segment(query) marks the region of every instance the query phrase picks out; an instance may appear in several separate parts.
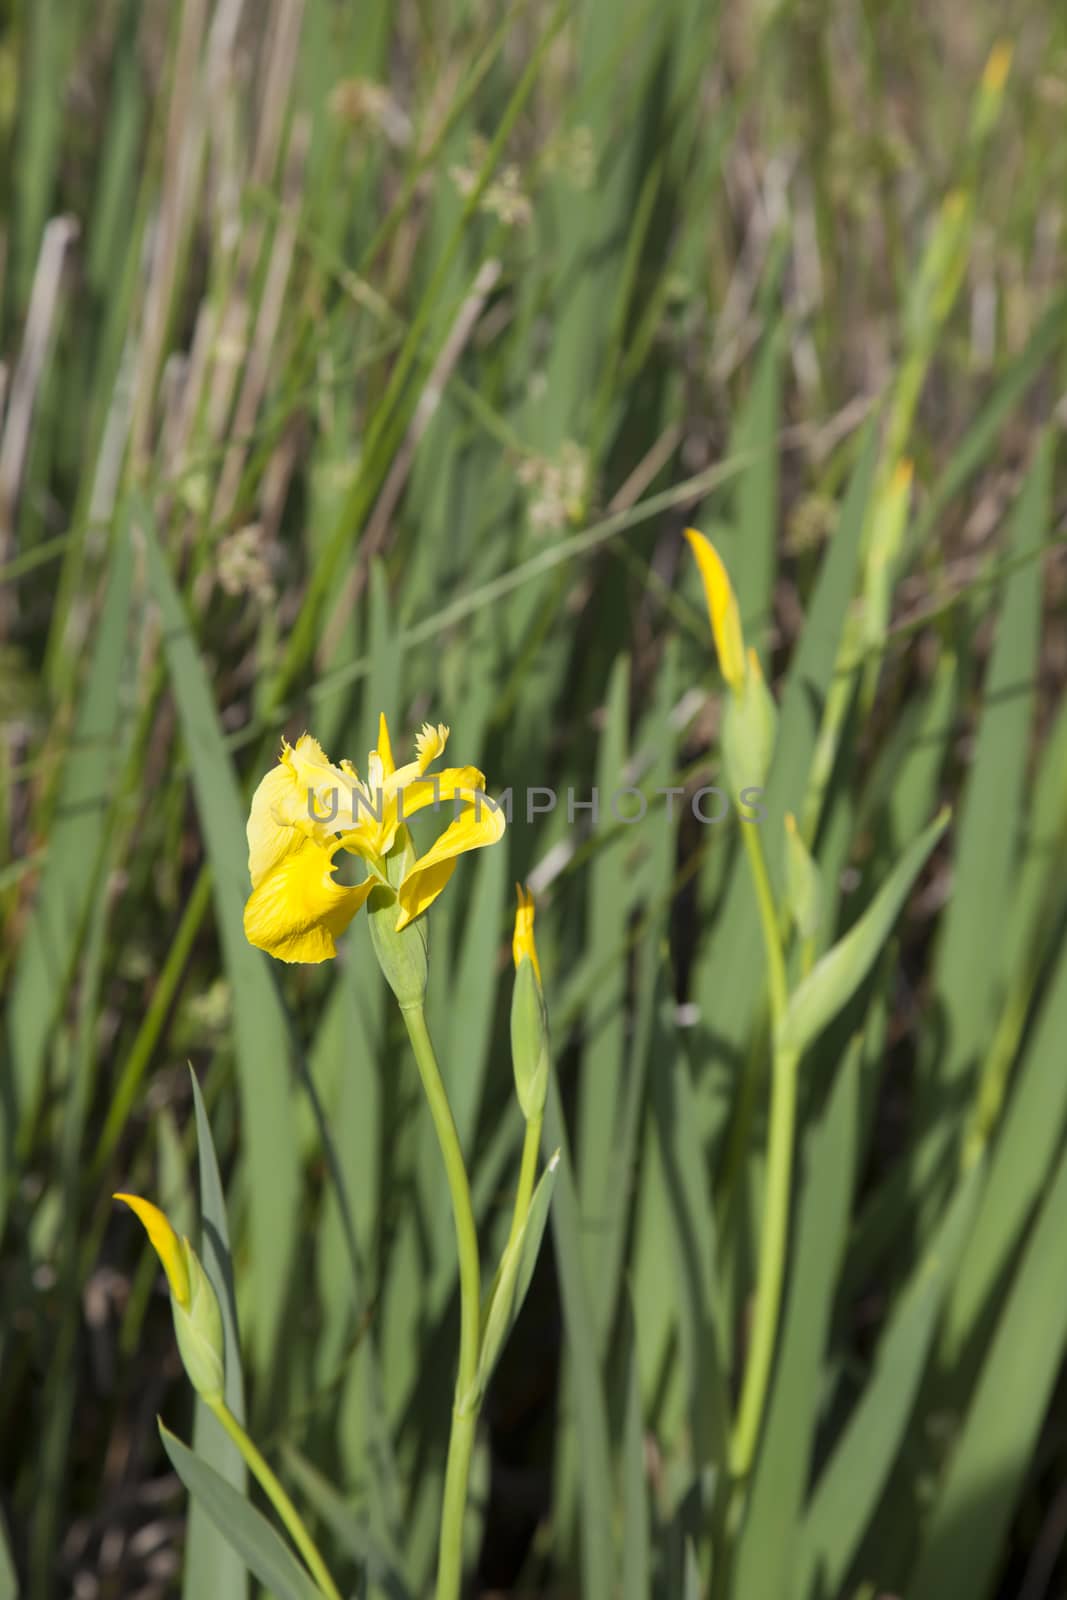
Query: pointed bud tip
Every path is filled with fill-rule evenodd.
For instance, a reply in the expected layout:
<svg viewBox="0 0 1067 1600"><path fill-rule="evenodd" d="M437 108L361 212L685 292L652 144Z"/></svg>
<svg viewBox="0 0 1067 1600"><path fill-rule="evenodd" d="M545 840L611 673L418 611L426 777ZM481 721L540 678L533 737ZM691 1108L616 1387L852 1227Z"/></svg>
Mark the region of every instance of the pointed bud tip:
<svg viewBox="0 0 1067 1600"><path fill-rule="evenodd" d="M695 529L687 528L685 533L700 571L711 628L722 675L733 690L739 694L745 683L745 652L737 601L726 567L712 542Z"/></svg>
<svg viewBox="0 0 1067 1600"><path fill-rule="evenodd" d="M516 883L517 905L514 922L512 949L514 966L517 970L524 958L529 956L539 983L541 978L539 963L534 936L535 905L533 893Z"/></svg>
<svg viewBox="0 0 1067 1600"><path fill-rule="evenodd" d="M183 1307L188 1307L191 1297L189 1271L180 1239L166 1215L156 1206L140 1197L124 1192L115 1192L113 1196L131 1209L143 1226L166 1274L172 1296Z"/></svg>
<svg viewBox="0 0 1067 1600"><path fill-rule="evenodd" d="M1012 64L1014 47L1011 41L1005 39L997 42L993 47L986 62L982 77L982 87L989 92L997 93L1003 88Z"/></svg>

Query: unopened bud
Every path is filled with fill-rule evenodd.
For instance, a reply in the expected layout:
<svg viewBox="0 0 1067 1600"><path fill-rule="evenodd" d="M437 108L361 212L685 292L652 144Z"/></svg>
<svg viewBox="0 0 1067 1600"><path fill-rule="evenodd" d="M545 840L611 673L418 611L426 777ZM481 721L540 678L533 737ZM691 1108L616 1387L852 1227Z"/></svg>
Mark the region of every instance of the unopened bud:
<svg viewBox="0 0 1067 1600"><path fill-rule="evenodd" d="M550 1057L549 1052L548 1022L533 931L534 905L532 895L525 894L520 886L513 938L513 955L516 971L511 1010L511 1040L516 1092L524 1118L528 1121L542 1114L546 1098Z"/></svg>
<svg viewBox="0 0 1067 1600"><path fill-rule="evenodd" d="M761 788L765 786L775 746L777 725L777 706L763 676L755 649L749 649L747 667L740 692L729 696L723 713L721 742L728 779L735 796L747 788Z"/></svg>
<svg viewBox="0 0 1067 1600"><path fill-rule="evenodd" d="M220 1306L213 1286L188 1239L178 1235L163 1212L151 1203L133 1195L120 1193L113 1197L122 1200L140 1220L167 1276L175 1332L184 1367L195 1390L206 1400L219 1400L223 1397L225 1379L224 1338Z"/></svg>

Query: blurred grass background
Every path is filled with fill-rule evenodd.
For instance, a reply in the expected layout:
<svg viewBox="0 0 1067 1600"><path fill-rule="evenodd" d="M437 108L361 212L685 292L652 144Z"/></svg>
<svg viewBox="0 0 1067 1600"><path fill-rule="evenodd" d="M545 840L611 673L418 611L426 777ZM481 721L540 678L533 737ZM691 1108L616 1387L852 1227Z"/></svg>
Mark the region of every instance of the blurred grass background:
<svg viewBox="0 0 1067 1600"><path fill-rule="evenodd" d="M363 764L383 708L399 751L423 717L452 725L450 753L516 796L505 845L468 860L433 913L430 1005L487 1245L505 1230L521 1133L506 1045L512 882L532 884L558 1063L547 1141L567 1147L547 1255L493 1391L479 1448L471 1556L475 1593L819 1600L887 1594L1040 1600L1067 1592L1067 1455L1061 1370L1067 1335L1067 742L1063 483L1067 16L1053 1L804 0L341 4L326 0L6 0L0 58L0 964L6 996L0 1105L0 1596L239 1596L247 1583L167 1468L154 1413L188 1438L193 1422L155 1261L108 1197L119 1185L157 1196L194 1228L196 1136L186 1060L201 1080L229 1199L249 1418L362 1594L420 1596L432 1567L456 1337L455 1272L444 1185L414 1077L360 923L330 968L275 968L243 942L245 801L286 731ZM763 834L780 887L786 810L795 812L823 870L824 917L800 965L847 928L942 800L955 818L872 979L805 1059L791 1264L768 1420L740 1525L723 1527L724 1424L747 1348L765 1142L766 974L736 820L700 828L685 797L717 776L717 690L700 590L680 536L688 521L719 543L783 712ZM895 548L872 552L871 527L894 465L916 463L909 522ZM651 797L642 821L622 827L605 802L625 785ZM526 821L529 786L556 788L560 805ZM598 787L603 814L566 808Z"/></svg>

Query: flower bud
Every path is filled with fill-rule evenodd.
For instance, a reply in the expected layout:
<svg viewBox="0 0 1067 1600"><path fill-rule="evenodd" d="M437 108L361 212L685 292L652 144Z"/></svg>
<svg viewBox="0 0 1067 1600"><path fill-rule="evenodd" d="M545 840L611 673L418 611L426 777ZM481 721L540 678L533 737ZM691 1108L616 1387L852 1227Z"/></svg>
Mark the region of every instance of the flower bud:
<svg viewBox="0 0 1067 1600"><path fill-rule="evenodd" d="M723 711L721 741L726 772L733 793L738 796L747 788L761 788L765 786L774 750L777 726L777 707L763 676L755 649L749 649L745 676L739 693L730 695Z"/></svg>
<svg viewBox="0 0 1067 1600"><path fill-rule="evenodd" d="M685 534L697 563L704 589L710 624L722 675L735 693L741 693L746 676L743 639L738 604L724 564L710 541L696 530L686 529Z"/></svg>
<svg viewBox="0 0 1067 1600"><path fill-rule="evenodd" d="M224 1355L224 1339L220 1307L213 1287L198 1257L186 1239L181 1240L187 1257L190 1286L190 1301L187 1308L172 1298L172 1311L176 1336L184 1367L194 1389L206 1400L219 1400L223 1397L225 1378Z"/></svg>
<svg viewBox="0 0 1067 1600"><path fill-rule="evenodd" d="M517 1095L524 1118L528 1121L542 1114L546 1099L549 1067L548 1023L541 982L539 963L533 934L534 900L519 887L513 939L513 955L516 971L510 1019L513 1066Z"/></svg>
<svg viewBox="0 0 1067 1600"><path fill-rule="evenodd" d="M117 1193L113 1198L123 1201L141 1221L166 1273L176 1336L185 1371L196 1392L209 1401L222 1400L225 1380L224 1336L220 1309L215 1291L198 1257L187 1239L178 1235L163 1212L149 1202L131 1194Z"/></svg>
<svg viewBox="0 0 1067 1600"><path fill-rule="evenodd" d="M971 141L976 144L984 142L994 130L1002 109L1005 85L1011 66L1013 55L1013 47L1010 41L1003 39L994 45L987 60L981 79L978 95L973 109L970 132Z"/></svg>

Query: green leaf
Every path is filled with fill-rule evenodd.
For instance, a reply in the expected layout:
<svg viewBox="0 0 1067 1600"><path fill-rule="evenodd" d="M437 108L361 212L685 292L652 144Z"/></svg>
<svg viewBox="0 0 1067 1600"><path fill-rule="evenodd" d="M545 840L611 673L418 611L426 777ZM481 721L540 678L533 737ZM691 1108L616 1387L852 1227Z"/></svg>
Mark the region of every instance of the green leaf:
<svg viewBox="0 0 1067 1600"><path fill-rule="evenodd" d="M919 1262L882 1335L872 1371L816 1484L801 1531L796 1563L795 1595L801 1600L840 1594L853 1556L878 1505L907 1429L936 1329L940 1309L974 1213L981 1181L979 1164L957 1190L925 1256Z"/></svg>
<svg viewBox="0 0 1067 1600"><path fill-rule="evenodd" d="M1064 1151L1033 1228L949 1464L922 1547L907 1600L940 1600L947 1595L966 1595L969 1600L982 1600L990 1593L1005 1540L1028 1472L1067 1344L1067 1294L1064 1282L1064 1236L1067 1231L1067 1155Z"/></svg>
<svg viewBox="0 0 1067 1600"><path fill-rule="evenodd" d="M552 1223L577 1429L580 1465L582 1593L586 1600L608 1600L612 1593L613 1557L611 1491L612 1471L609 1425L581 1241L580 1209L568 1152L566 1128L555 1073L550 1074L545 1113L545 1136L560 1151L560 1165Z"/></svg>
<svg viewBox="0 0 1067 1600"><path fill-rule="evenodd" d="M917 877L947 825L950 815L945 809L908 848L869 907L850 930L821 960L791 995L779 1033L780 1048L802 1054L859 989L887 938L896 918Z"/></svg>
<svg viewBox="0 0 1067 1600"><path fill-rule="evenodd" d="M645 1438L637 1356L633 1309L628 1291L623 1293L622 1338L624 1403L621 1446L622 1534L622 1583L621 1600L647 1600L652 1591L651 1512L645 1466Z"/></svg>
<svg viewBox="0 0 1067 1600"><path fill-rule="evenodd" d="M724 1364L725 1337L719 1281L719 1243L706 1159L702 1145L689 1060L668 1015L669 996L665 996L657 1018L653 1052L657 1064L652 1074L651 1097L659 1160L670 1220L667 1249L660 1252L673 1261L675 1293L678 1301L678 1344L686 1385L690 1427L697 1460L722 1472L728 1461L729 1396Z"/></svg>
<svg viewBox="0 0 1067 1600"><path fill-rule="evenodd" d="M625 871L632 829L620 826L597 851L589 875L589 915L584 954L599 978L589 997L582 1073L579 1081L575 1164L583 1217L582 1239L599 1348L603 1351L611 1320L613 1289L601 1247L600 1231L610 1213L618 1132L618 1110L623 1100L626 1061L625 964L618 959L619 933L626 926L633 895L632 876ZM605 698L605 721L597 752L595 787L607 814L599 821L607 832L613 825L608 801L624 785L629 709L629 656L620 656L614 663Z"/></svg>
<svg viewBox="0 0 1067 1600"><path fill-rule="evenodd" d="M410 1592L400 1571L395 1552L384 1548L376 1536L365 1511L351 1504L325 1476L292 1445L282 1445L287 1471L311 1508L316 1512L342 1549L358 1564L366 1579L394 1600L411 1600Z"/></svg>
<svg viewBox="0 0 1067 1600"><path fill-rule="evenodd" d="M5 1520L0 1512L0 1600L19 1600L20 1592L19 1583L10 1548L10 1541Z"/></svg>
<svg viewBox="0 0 1067 1600"><path fill-rule="evenodd" d="M126 658L132 557L124 529L114 542L107 587L49 829L47 851L33 910L19 943L4 1023L9 1063L2 1113L12 1121L6 1139L0 1139L0 1224L7 1187L3 1171L7 1151L24 1133L39 1104L49 1039L64 1001L95 886L119 762L124 715L123 674Z"/></svg>
<svg viewBox="0 0 1067 1600"><path fill-rule="evenodd" d="M210 1466L191 1451L159 1421L159 1432L167 1454L182 1483L204 1508L252 1574L279 1600L323 1600L322 1593L266 1518ZM210 1594L224 1594L213 1579Z"/></svg>
<svg viewBox="0 0 1067 1600"><path fill-rule="evenodd" d="M940 924L935 971L936 994L942 1013L943 1042L936 1050L928 1038L922 1086L931 1099L942 1102L954 1083L970 1074L992 1031L1002 945L988 933L1001 917L1015 884L1019 818L1023 812L1041 633L1042 575L1037 555L1048 526L1052 460L1051 439L1046 436L1027 478L1012 519L1011 553L1028 559L1005 580L996 619L996 637L983 688L981 715L960 801L954 837L953 889Z"/></svg>
<svg viewBox="0 0 1067 1600"><path fill-rule="evenodd" d="M232 984L238 1073L247 1166L251 1241L252 1351L260 1370L269 1370L279 1330L294 1252L299 1211L299 1175L289 1074L289 1025L266 957L249 945L243 931L243 906L248 893L245 808L223 737L206 668L154 531L147 508L142 505L138 521L146 542L150 583L161 612L168 668L192 770L192 780L207 853L212 866L215 903L228 978Z"/></svg>
<svg viewBox="0 0 1067 1600"><path fill-rule="evenodd" d="M548 1162L534 1191L529 1210L516 1238L505 1250L490 1300L484 1329L476 1383L478 1395L484 1394L493 1370L521 1310L539 1254L559 1165L560 1153L558 1149Z"/></svg>
<svg viewBox="0 0 1067 1600"><path fill-rule="evenodd" d="M1048 1180L1067 1117L1067 1074L1064 1070L1064 1040L1067 1036L1067 951L1064 947L1039 1005L990 1156L988 1181L947 1312L944 1345L947 1362L954 1364L993 1304L997 1285L1010 1266L1017 1244Z"/></svg>
<svg viewBox="0 0 1067 1600"><path fill-rule="evenodd" d="M190 1068L198 1142L200 1187L200 1258L218 1298L222 1317L225 1353L225 1400L239 1422L244 1422L244 1392L228 1226L223 1188L210 1126L196 1073ZM190 1508L183 1574L184 1600L199 1600L213 1589L235 1600L243 1600L247 1587L244 1564L198 1500ZM242 1496L246 1493L247 1471L239 1450L199 1396L194 1411L193 1448L196 1456L218 1472Z"/></svg>

